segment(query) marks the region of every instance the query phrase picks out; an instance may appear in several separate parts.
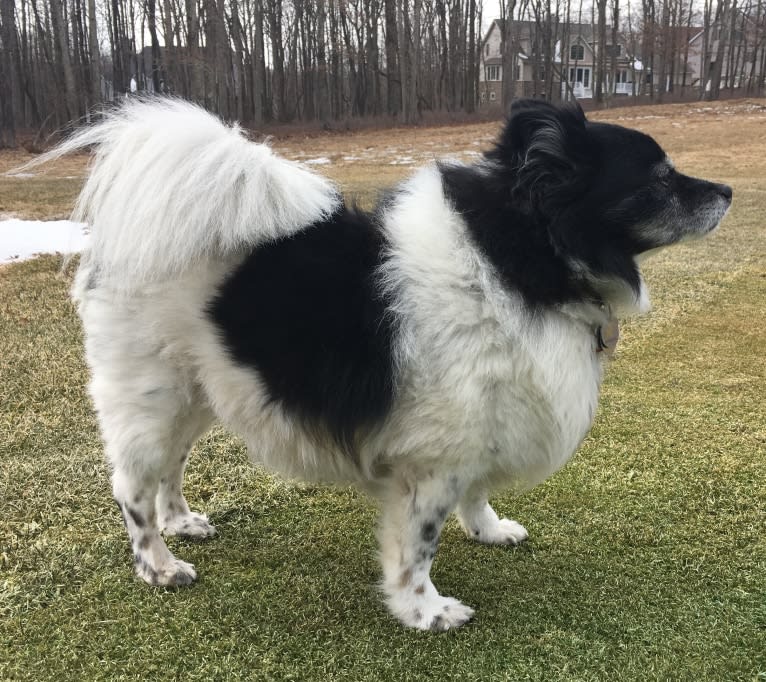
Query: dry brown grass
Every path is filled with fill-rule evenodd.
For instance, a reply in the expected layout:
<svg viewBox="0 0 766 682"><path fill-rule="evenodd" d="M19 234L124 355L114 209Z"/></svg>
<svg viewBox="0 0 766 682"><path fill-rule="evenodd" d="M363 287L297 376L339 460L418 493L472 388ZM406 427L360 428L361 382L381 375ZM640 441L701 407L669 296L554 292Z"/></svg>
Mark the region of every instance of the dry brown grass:
<svg viewBox="0 0 766 682"><path fill-rule="evenodd" d="M19 217L31 219L64 219L69 215L85 175L88 156L83 154L73 155L51 163L46 168L29 171L35 175L29 178L26 173L16 176L6 174L33 159L37 156L23 150L15 151L2 150L0 154L0 220L4 217Z"/></svg>
<svg viewBox="0 0 766 682"><path fill-rule="evenodd" d="M490 146L501 124L492 122L417 128L407 127L353 132L295 135L270 141L276 150L290 158L309 163L316 159L327 159L329 163L312 166L339 183L345 192L365 205L371 204L379 190L395 183L416 167L433 159L449 157L470 160ZM766 173L766 104L763 100L747 99L721 102L622 108L589 113L591 119L613 122L642 130L656 137L683 170L737 184L743 188L760 186L758 182ZM2 151L0 155L0 213L33 218L59 218L68 214L86 170L88 155L74 155L36 170L34 178L13 178L3 174L35 157L26 151Z"/></svg>

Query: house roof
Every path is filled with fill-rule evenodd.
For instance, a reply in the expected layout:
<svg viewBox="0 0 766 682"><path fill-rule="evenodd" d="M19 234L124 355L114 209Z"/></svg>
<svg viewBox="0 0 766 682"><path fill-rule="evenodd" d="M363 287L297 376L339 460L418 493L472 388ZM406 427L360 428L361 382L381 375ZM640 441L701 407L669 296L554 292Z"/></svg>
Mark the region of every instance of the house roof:
<svg viewBox="0 0 766 682"><path fill-rule="evenodd" d="M564 28L568 28L569 36L582 39L589 44L595 44L598 42L596 38L596 26L589 23L565 22L558 22L558 28L557 35L562 35ZM515 26L518 27L520 33L530 35L539 27L537 21L526 20L524 21L514 21ZM502 19L495 19L488 29L483 39L482 44L484 44L495 27L503 33L505 21ZM611 37L611 26L607 25L606 29L609 40ZM624 43L624 38L620 31L618 41ZM692 32L699 30L697 27L691 27ZM677 27L681 29L685 30L689 27Z"/></svg>
<svg viewBox="0 0 766 682"><path fill-rule="evenodd" d="M594 47L599 43L595 38L596 27L592 24L572 22L567 23L559 22L554 36L557 41L564 35L564 29L568 30L569 44L580 43L587 47L591 55L595 56ZM532 41L538 27L538 23L534 21L513 21L518 30L518 36L521 41ZM481 43L483 48L493 30L497 29L502 33L506 22L502 19L494 19ZM632 62L636 55L627 56L627 50L623 50L623 54L618 57L618 62ZM620 32L618 38L618 44L626 46L626 41ZM611 27L607 26L607 33L611 38ZM607 45L612 44L607 41Z"/></svg>
<svg viewBox="0 0 766 682"><path fill-rule="evenodd" d="M570 36L578 36L589 42L593 42L593 38L595 33L595 28L592 24L571 22L558 22L558 27L562 28L568 27ZM524 21L513 21L514 25L518 28L520 33L532 34L538 27L537 21L526 20ZM481 45L485 43L493 29L497 27L503 34L505 21L502 17L494 20L487 31ZM564 31L558 31L557 34L561 34Z"/></svg>

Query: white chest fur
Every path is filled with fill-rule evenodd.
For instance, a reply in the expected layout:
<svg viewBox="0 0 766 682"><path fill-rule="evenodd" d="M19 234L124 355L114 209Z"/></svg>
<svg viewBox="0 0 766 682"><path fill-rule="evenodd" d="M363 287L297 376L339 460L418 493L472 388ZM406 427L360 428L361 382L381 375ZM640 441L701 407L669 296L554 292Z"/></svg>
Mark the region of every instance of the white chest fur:
<svg viewBox="0 0 766 682"><path fill-rule="evenodd" d="M403 380L394 422L398 425L385 449L395 456L447 459L452 466L468 467L492 484L526 487L541 481L562 466L574 452L592 424L602 371L589 325L557 310L532 315L515 295L505 290L467 237L463 220L444 202L437 172L424 171L410 181L411 195L404 194L387 225L394 252L386 274L404 322L399 340Z"/></svg>

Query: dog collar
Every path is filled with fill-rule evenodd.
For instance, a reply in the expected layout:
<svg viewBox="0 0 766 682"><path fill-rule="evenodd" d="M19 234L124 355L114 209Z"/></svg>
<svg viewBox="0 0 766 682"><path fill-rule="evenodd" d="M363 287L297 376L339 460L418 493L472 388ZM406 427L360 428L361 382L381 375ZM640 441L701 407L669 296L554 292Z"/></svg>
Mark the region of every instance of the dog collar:
<svg viewBox="0 0 766 682"><path fill-rule="evenodd" d="M614 353L619 337L619 324L617 318L611 315L610 310L610 317L604 325L600 325L595 329L596 345L597 343L596 352L599 353L605 351L610 356Z"/></svg>

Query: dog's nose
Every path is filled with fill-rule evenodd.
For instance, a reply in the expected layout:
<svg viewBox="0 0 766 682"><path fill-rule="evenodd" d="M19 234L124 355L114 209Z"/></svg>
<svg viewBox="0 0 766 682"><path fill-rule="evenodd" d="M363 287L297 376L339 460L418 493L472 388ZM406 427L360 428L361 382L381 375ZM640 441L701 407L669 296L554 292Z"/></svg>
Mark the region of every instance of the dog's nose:
<svg viewBox="0 0 766 682"><path fill-rule="evenodd" d="M729 203L732 199L733 194L732 189L730 186L723 184L717 184L716 187L718 193L722 195Z"/></svg>

